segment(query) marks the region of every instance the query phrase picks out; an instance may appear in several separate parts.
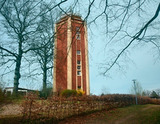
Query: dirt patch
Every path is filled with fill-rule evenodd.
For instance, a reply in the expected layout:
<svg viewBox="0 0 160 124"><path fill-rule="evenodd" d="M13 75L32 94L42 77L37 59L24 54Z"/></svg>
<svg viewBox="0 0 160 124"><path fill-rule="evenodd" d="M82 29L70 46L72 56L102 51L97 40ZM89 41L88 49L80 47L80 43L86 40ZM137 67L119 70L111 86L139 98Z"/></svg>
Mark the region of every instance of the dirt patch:
<svg viewBox="0 0 160 124"><path fill-rule="evenodd" d="M1 116L14 115L19 115L21 112L22 107L18 104L9 104L5 105L1 105L0 108L0 118Z"/></svg>

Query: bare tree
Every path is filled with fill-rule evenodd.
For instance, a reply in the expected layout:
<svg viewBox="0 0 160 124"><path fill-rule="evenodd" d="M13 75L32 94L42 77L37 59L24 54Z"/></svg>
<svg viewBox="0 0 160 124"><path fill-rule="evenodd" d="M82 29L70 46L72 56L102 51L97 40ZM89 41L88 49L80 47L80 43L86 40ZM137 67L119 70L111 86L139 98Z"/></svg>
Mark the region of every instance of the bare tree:
<svg viewBox="0 0 160 124"><path fill-rule="evenodd" d="M147 90L145 90L142 92L142 96L146 96L150 97L151 91Z"/></svg>
<svg viewBox="0 0 160 124"><path fill-rule="evenodd" d="M39 49L41 48L38 44L33 47L33 42L31 37L34 37L34 35L39 29L37 23L38 22L39 22L41 16L47 13L58 6L59 5L66 1L67 0L61 1L55 5L50 5L50 10L40 10L39 7L42 4L39 4L43 1L27 0L6 0L2 7L0 11L0 15L1 14L3 19L1 21L3 27L7 33L8 38L10 38L10 41L2 41L0 45L1 55L3 57L8 58L8 60L3 64L6 64L11 61L15 62L16 66L15 65L14 80L14 93L16 94L18 90L19 80L21 76L20 71L22 59L25 54L33 50Z"/></svg>
<svg viewBox="0 0 160 124"><path fill-rule="evenodd" d="M18 52L17 52L13 49L11 49L3 44L0 47L1 51L2 49L4 54L5 52L5 56L12 56L14 59L16 63L14 81L14 92L15 94L18 90L19 80L21 76L20 75L20 69L22 58L22 56L25 52L24 43L25 45L27 41L27 37L29 36L28 32L30 32L28 28L32 25L33 27L35 23L33 19L34 18L31 18L31 15L33 15L33 11L32 11L35 5L33 2L25 1L27 2L21 1L18 2L14 1L6 1L0 12L3 17L4 24L3 22L4 27L7 31L8 35L14 39L15 41L14 43L17 44L18 46ZM30 21L33 23L31 24L29 24ZM13 43L13 42L11 42L7 44ZM30 19L32 20L28 20ZM4 41L3 42L4 44Z"/></svg>
<svg viewBox="0 0 160 124"><path fill-rule="evenodd" d="M42 48L33 51L33 55L36 56L37 61L39 64L41 68L43 77L43 87L42 91L45 93L47 86L47 78L51 76L52 78L53 74L49 72L53 72L52 70L53 68L53 59L54 41L54 37L55 31L54 33L54 28L55 20L56 22L58 17L59 19L60 14L58 10L57 9L53 11L51 11L49 12L44 15L41 16L38 25L38 31L36 32L35 41L39 42L37 43L36 42L32 45L37 44ZM44 10L48 10L50 9L48 4L47 3L43 3L41 6L41 9ZM51 71L49 71L50 69Z"/></svg>
<svg viewBox="0 0 160 124"><path fill-rule="evenodd" d="M133 80L134 84L132 86L130 90L131 94L136 94L137 96L141 96L143 91L141 84L136 80Z"/></svg>
<svg viewBox="0 0 160 124"><path fill-rule="evenodd" d="M101 88L101 95L105 95L109 94L109 89L104 86Z"/></svg>
<svg viewBox="0 0 160 124"><path fill-rule="evenodd" d="M160 98L160 89L156 89L155 91Z"/></svg>

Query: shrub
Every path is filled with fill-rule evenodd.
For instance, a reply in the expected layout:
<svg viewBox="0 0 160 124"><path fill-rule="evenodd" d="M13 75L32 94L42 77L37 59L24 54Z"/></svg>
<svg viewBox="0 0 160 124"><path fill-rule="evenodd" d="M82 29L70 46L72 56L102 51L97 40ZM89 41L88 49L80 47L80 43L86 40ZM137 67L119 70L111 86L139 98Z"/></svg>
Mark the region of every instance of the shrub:
<svg viewBox="0 0 160 124"><path fill-rule="evenodd" d="M89 96L85 95L82 97L69 97L74 95L77 94L77 90L65 90L61 92L61 95L64 95L65 97L57 97L55 96L47 98L49 99L39 101L39 99L38 95L32 93L27 95L26 98L22 104L22 112L23 118L21 119L25 121L27 120L32 123L37 123L33 121L36 120L40 123L46 122L46 121L50 119L55 120L60 120L70 116L84 114L96 111L103 110L108 110L120 107L123 107L135 104L135 96L133 95L117 94L98 96ZM140 97L139 95L138 100L138 104L160 104L160 100L156 99L152 99L148 97ZM65 98L67 95L69 98Z"/></svg>
<svg viewBox="0 0 160 124"><path fill-rule="evenodd" d="M63 90L60 95L63 97L67 97L76 96L78 95L76 90L70 90L66 89L68 90Z"/></svg>
<svg viewBox="0 0 160 124"><path fill-rule="evenodd" d="M86 93L82 90L80 89L78 91L77 89L77 94L78 96L82 96Z"/></svg>
<svg viewBox="0 0 160 124"><path fill-rule="evenodd" d="M39 92L39 96L43 98L47 98L52 95L52 88L50 87L48 88L46 88L46 89Z"/></svg>

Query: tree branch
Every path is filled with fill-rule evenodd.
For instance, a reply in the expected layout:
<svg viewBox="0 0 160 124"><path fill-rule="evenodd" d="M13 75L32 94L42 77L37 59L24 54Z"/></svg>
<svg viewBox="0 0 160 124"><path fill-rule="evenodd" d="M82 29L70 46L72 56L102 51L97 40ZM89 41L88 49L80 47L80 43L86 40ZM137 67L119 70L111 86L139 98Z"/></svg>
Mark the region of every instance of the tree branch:
<svg viewBox="0 0 160 124"><path fill-rule="evenodd" d="M121 50L121 51L110 66L109 66L108 70L107 68L106 70L103 74L105 75L117 62L120 57L128 47L132 44L134 40L138 39L143 32L146 31L150 23L151 23L158 17L160 10L160 2L154 16L145 24L143 28L141 28L141 30L133 36L133 39L129 42L127 46Z"/></svg>
<svg viewBox="0 0 160 124"><path fill-rule="evenodd" d="M85 21L86 21L90 14L91 10L91 8L93 4L95 1L96 0L93 0L90 4L88 8L88 12L84 20Z"/></svg>
<svg viewBox="0 0 160 124"><path fill-rule="evenodd" d="M0 8L0 11L2 7L3 9L3 7L6 2L6 0L4 0Z"/></svg>
<svg viewBox="0 0 160 124"><path fill-rule="evenodd" d="M0 49L5 51L14 56L15 57L17 57L17 54L10 51L0 46Z"/></svg>

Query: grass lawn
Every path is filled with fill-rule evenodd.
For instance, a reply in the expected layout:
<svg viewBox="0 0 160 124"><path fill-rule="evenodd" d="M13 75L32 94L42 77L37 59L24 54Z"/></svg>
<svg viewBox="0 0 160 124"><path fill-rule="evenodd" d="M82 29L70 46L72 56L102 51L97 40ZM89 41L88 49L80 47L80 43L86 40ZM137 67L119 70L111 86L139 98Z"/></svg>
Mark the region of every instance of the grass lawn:
<svg viewBox="0 0 160 124"><path fill-rule="evenodd" d="M128 107L120 108L108 111L104 111L98 112L85 116L81 117L71 118L67 120L67 119L61 122L60 123L60 124L69 123L75 123L80 124L78 123L85 124L160 124L160 105L133 105Z"/></svg>

